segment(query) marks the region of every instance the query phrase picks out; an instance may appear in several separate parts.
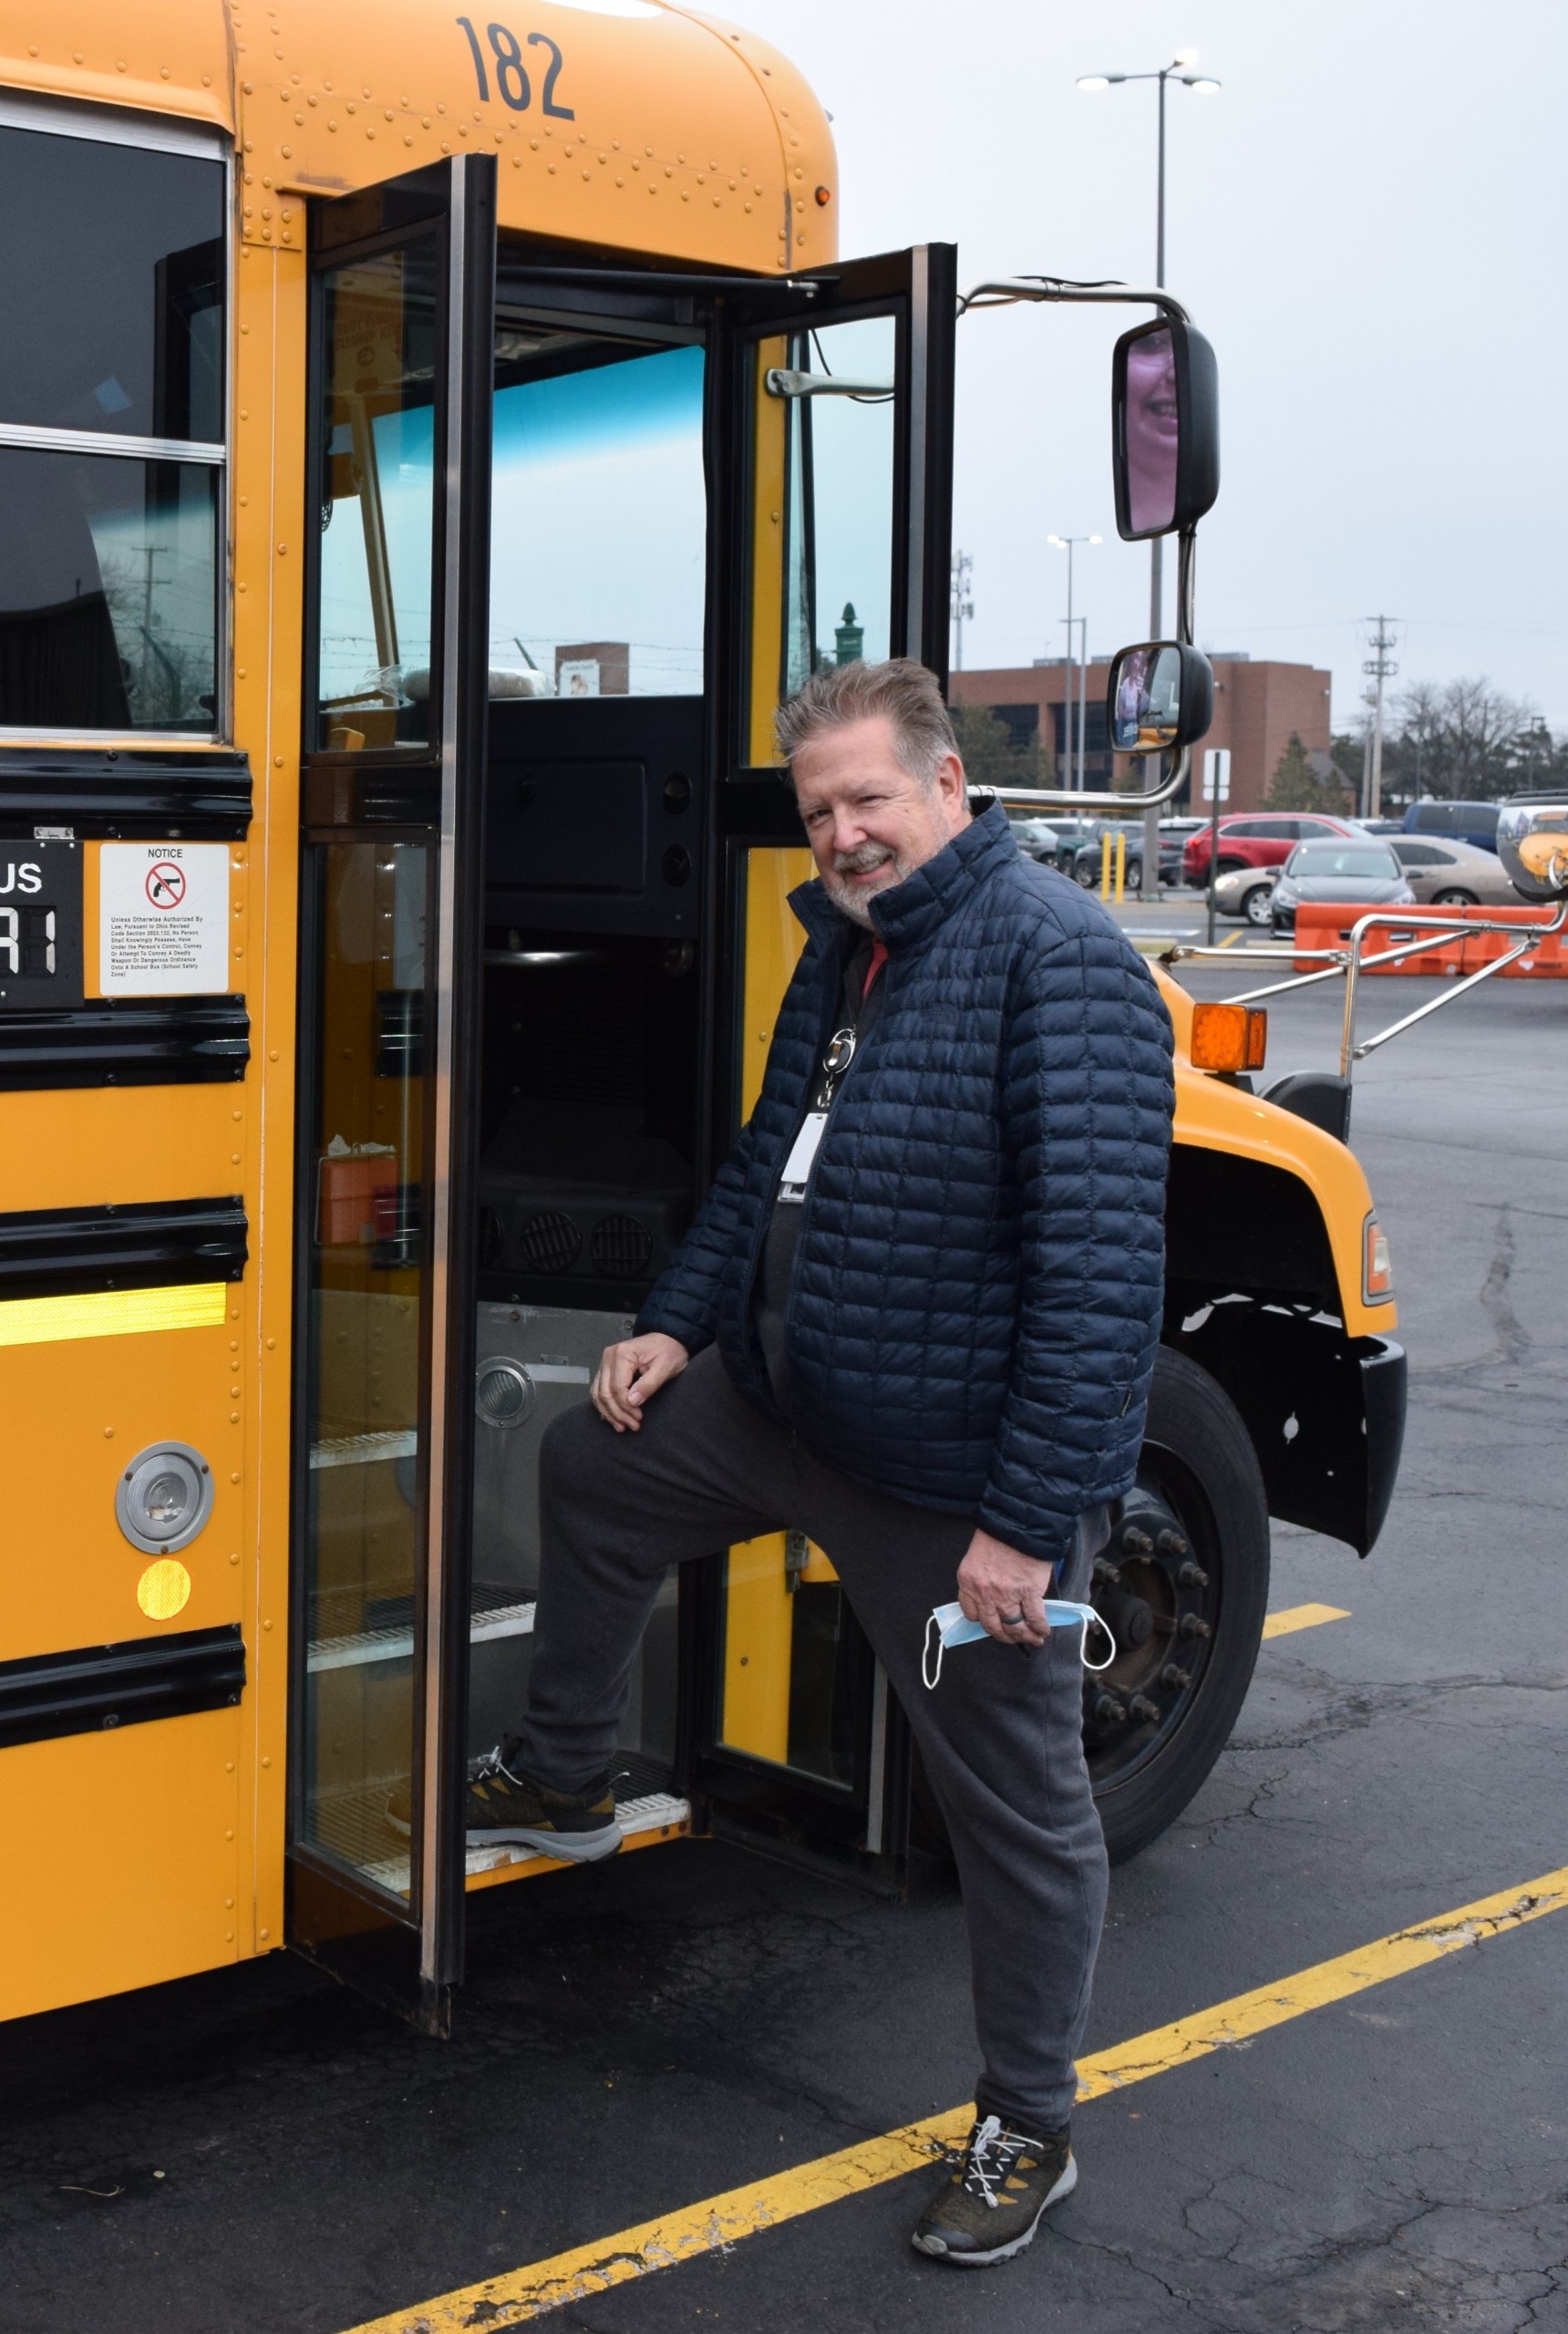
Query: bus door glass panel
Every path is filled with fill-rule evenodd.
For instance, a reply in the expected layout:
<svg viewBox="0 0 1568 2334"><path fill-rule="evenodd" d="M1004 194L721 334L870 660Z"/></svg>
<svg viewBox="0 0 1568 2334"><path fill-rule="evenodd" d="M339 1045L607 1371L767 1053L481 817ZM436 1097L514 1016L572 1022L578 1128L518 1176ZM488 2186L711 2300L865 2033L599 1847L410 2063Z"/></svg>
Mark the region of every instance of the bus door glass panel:
<svg viewBox="0 0 1568 2334"><path fill-rule="evenodd" d="M490 581L487 935L478 1287L470 1752L516 1730L526 1687L540 1562L539 1446L552 1420L583 1402L603 1346L629 1334L637 1308L690 1221L698 1143L704 641L708 525L704 444L707 351L686 333L634 338L592 317L505 305L496 323ZM677 1735L677 1586L674 1576L663 1585L635 1663L615 1761L624 1803L669 1806Z"/></svg>
<svg viewBox="0 0 1568 2334"><path fill-rule="evenodd" d="M823 666L884 659L891 654L894 521L894 375L897 327L892 315L859 319L789 336L788 366L779 369L787 386L785 590L780 694L789 696Z"/></svg>
<svg viewBox="0 0 1568 2334"><path fill-rule="evenodd" d="M106 139L0 127L0 213L18 228L0 241L0 420L8 441L0 452L0 729L214 733L218 728L219 547L224 524L225 165L217 153L152 151Z"/></svg>
<svg viewBox="0 0 1568 2334"><path fill-rule="evenodd" d="M420 1244L424 1158L423 1041L427 904L432 854L423 843L377 840L326 844L314 855L319 937L317 1080L311 1126L309 1456L304 1567L305 1652L296 1836L306 1845L404 1898L410 1891L407 1792L415 1771L415 1667L420 1370L428 1287Z"/></svg>
<svg viewBox="0 0 1568 2334"><path fill-rule="evenodd" d="M472 1033L482 947L474 902L482 798L490 341L493 322L494 161L465 156L355 197L314 222L312 452L318 512L313 750L305 756L304 1045L298 1183L302 1370L291 1847L295 1858L294 1936L329 1958L366 1903L386 1951L377 1982L436 2029L461 1962L461 1730L467 1682L469 1440Z"/></svg>
<svg viewBox="0 0 1568 2334"><path fill-rule="evenodd" d="M325 471L319 577L317 745L331 751L425 742L429 739L435 493L434 403L438 329L438 249L433 237L328 270L323 294L327 405L324 435Z"/></svg>
<svg viewBox="0 0 1568 2334"><path fill-rule="evenodd" d="M707 553L707 514L703 460L704 350L698 346L656 347L526 320L502 319L496 333L490 602L492 696L688 696L702 690Z"/></svg>

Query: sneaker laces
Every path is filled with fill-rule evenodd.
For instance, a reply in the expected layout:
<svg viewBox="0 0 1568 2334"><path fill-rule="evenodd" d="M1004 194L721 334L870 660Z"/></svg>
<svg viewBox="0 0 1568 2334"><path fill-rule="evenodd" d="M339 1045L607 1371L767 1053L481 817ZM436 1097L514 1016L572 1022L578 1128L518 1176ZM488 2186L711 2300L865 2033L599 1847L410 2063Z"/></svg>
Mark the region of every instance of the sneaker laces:
<svg viewBox="0 0 1568 2334"><path fill-rule="evenodd" d="M529 1781L510 1763L520 1746L519 1738L506 1738L469 1761L467 1776L470 1786L502 1776L519 1789L525 1788ZM630 1771L623 1769L604 1778L607 1788L630 1778ZM556 1792L552 1796L565 1798L573 1795Z"/></svg>
<svg viewBox="0 0 1568 2334"><path fill-rule="evenodd" d="M1012 2174L1020 2156L1030 2150L1044 2155L1044 2143L1003 2126L999 2117L988 2115L975 2126L970 2139L961 2184L965 2192L995 2209L1005 2201L996 2192Z"/></svg>

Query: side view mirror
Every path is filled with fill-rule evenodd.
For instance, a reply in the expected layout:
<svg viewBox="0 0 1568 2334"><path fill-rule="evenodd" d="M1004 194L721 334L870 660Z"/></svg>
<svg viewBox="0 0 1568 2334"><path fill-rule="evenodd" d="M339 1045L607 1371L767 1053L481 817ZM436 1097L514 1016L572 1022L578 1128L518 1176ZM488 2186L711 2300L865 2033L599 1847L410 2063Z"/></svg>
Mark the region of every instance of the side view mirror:
<svg viewBox="0 0 1568 2334"><path fill-rule="evenodd" d="M1122 649L1110 662L1107 698L1108 722L1114 751L1141 755L1180 749L1203 737L1212 724L1214 677L1207 657L1200 650L1180 642L1148 642Z"/></svg>
<svg viewBox="0 0 1568 2334"><path fill-rule="evenodd" d="M1526 802L1501 805L1496 836L1499 857L1516 889L1528 900L1542 904L1561 899L1568 893L1568 801L1551 802L1538 798Z"/></svg>
<svg viewBox="0 0 1568 2334"><path fill-rule="evenodd" d="M1171 316L1134 328L1117 341L1113 356L1113 461L1118 530L1123 540L1140 541L1191 528L1214 505L1219 487L1217 367L1212 346L1197 329Z"/></svg>

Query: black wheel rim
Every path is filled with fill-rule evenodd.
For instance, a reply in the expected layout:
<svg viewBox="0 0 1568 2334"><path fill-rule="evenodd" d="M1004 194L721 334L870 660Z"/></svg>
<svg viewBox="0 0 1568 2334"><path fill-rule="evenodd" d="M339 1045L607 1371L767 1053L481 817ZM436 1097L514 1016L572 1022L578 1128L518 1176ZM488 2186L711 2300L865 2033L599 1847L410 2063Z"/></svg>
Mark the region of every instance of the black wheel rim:
<svg viewBox="0 0 1568 2334"><path fill-rule="evenodd" d="M1114 1791L1164 1753L1202 1698L1221 1623L1223 1583L1222 1544L1212 1509L1196 1477L1174 1451L1146 1442L1120 1524L1096 1565L1091 1600L1116 1638L1117 1658L1104 1672L1084 1676L1084 1744L1096 1795Z"/></svg>

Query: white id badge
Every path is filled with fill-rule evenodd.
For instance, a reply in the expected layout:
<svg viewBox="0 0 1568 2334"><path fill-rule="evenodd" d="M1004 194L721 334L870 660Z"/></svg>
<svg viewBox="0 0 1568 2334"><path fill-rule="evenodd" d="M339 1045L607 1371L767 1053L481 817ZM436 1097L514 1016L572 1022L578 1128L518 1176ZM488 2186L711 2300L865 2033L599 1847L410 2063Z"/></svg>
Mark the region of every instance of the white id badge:
<svg viewBox="0 0 1568 2334"><path fill-rule="evenodd" d="M783 1167L777 1196L779 1203L803 1203L811 1169L826 1122L827 1111L816 1110L807 1115Z"/></svg>

